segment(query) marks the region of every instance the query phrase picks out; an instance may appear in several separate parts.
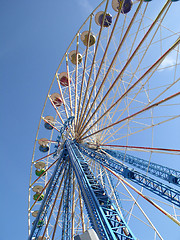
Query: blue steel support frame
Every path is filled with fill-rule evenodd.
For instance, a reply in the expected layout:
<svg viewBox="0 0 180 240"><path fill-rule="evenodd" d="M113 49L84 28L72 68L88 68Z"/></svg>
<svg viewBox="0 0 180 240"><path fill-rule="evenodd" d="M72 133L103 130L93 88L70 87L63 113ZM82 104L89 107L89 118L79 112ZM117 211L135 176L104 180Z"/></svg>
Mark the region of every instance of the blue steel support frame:
<svg viewBox="0 0 180 240"><path fill-rule="evenodd" d="M71 240L71 222L70 224L71 216L70 212L71 204L71 194L72 176L72 168L70 163L69 161L69 166L67 174L67 180L64 186L65 192L64 191L63 208L63 213L62 234L62 239L65 240Z"/></svg>
<svg viewBox="0 0 180 240"><path fill-rule="evenodd" d="M150 162L150 163L146 160L127 154L125 154L121 152L116 150L104 149L103 149L105 152L109 154L113 157L123 162L125 162L133 166L151 174L157 177L174 184L178 186L180 186L180 171L163 166L155 163Z"/></svg>
<svg viewBox="0 0 180 240"><path fill-rule="evenodd" d="M83 156L76 145L73 141L67 140L65 144L67 148L69 154L73 169L75 173L85 204L92 226L96 232L100 240L117 240L115 239L124 240L134 240L136 239L126 223L122 215L118 211L105 191L93 174L89 168L89 167Z"/></svg>
<svg viewBox="0 0 180 240"><path fill-rule="evenodd" d="M121 211L123 215L123 217L125 217L125 213L123 207L118 193L115 188L111 175L107 170L107 172L108 176L112 187L114 191L114 193L116 197L118 203L121 209Z"/></svg>
<svg viewBox="0 0 180 240"><path fill-rule="evenodd" d="M142 186L147 189L179 207L180 207L180 191L179 191L164 184L160 182L141 173L129 168L125 165L121 163L116 160L109 157L105 154L98 152L96 152L96 150L88 148L86 146L78 144L80 151L85 155L103 165L107 167L117 173L129 179L139 185Z"/></svg>
<svg viewBox="0 0 180 240"><path fill-rule="evenodd" d="M44 198L41 205L37 216L35 220L30 234L28 240L32 240L33 237L36 239L34 240L38 239L40 232L43 226L43 224L39 226L38 225L39 221L42 220L42 224L47 214L50 203L52 199L52 197L56 189L56 188L59 178L63 171L64 170L66 169L66 165L64 160L66 159L67 151L64 149L61 153L59 157L59 159L56 165L53 173L49 184ZM59 164L63 163L62 164L62 165Z"/></svg>

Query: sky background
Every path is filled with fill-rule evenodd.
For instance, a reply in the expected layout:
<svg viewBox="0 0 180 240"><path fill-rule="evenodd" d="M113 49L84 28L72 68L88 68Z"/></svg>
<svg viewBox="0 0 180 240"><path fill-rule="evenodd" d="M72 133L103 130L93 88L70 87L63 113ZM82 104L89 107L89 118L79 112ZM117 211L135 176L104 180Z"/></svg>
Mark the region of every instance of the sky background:
<svg viewBox="0 0 180 240"><path fill-rule="evenodd" d="M67 1L57 0L33 0L29 1L23 0L0 0L0 78L1 84L0 91L0 110L1 142L0 146L1 150L1 158L0 165L1 169L0 180L1 189L0 198L0 225L1 227L0 240L14 240L27 239L28 231L27 213L28 205L28 190L31 160L34 142L38 124L41 112L48 89L61 59L74 35L89 14L97 5L101 1L91 0L71 0ZM177 5L180 11L180 4Z"/></svg>
<svg viewBox="0 0 180 240"><path fill-rule="evenodd" d="M5 0L0 0L0 78L1 84L0 91L0 107L1 111L0 115L1 133L1 159L0 163L1 167L0 182L1 187L0 200L0 226L1 231L0 236L0 240L13 240L27 239L28 235L27 208L28 210L28 190L30 171L30 167L34 142L40 116L46 95L53 77L61 59L74 35L85 19L96 5L96 1L92 1L92 8L87 1L75 0L67 1L55 0L51 1L43 0L33 1L19 0L15 1Z"/></svg>

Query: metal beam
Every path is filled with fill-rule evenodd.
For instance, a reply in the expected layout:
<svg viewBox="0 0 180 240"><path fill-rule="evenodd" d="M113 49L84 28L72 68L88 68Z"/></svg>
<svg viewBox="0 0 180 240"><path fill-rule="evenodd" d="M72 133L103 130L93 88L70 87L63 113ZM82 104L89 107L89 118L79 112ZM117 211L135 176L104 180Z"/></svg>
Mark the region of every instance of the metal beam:
<svg viewBox="0 0 180 240"><path fill-rule="evenodd" d="M103 149L104 151L113 157L123 162L125 162L133 166L151 174L157 177L174 184L180 186L180 171L179 171L154 163L148 161L131 155L122 153L122 152L116 150L104 149Z"/></svg>
<svg viewBox="0 0 180 240"><path fill-rule="evenodd" d="M72 168L69 162L68 161L69 166L67 176L67 181L65 185L65 189L63 201L63 213L62 220L63 218L62 229L62 236L61 236L63 240L70 240L71 238L71 205L71 196L72 174Z"/></svg>
<svg viewBox="0 0 180 240"><path fill-rule="evenodd" d="M32 239L34 236L36 240L37 239L43 226L43 223L40 227L38 224L41 219L42 224L44 220L48 210L53 195L56 189L57 184L60 176L65 168L65 163L64 159L66 158L67 151L63 150L60 155L57 163L53 173L49 184L45 195L39 210L30 234L28 240L32 240ZM64 162L62 165L59 163L63 162L64 160Z"/></svg>
<svg viewBox="0 0 180 240"><path fill-rule="evenodd" d="M157 195L178 206L180 206L180 191L179 191L164 184L139 172L129 168L125 165L112 158L110 158L105 154L99 153L101 152L96 152L96 150L87 148L83 145L78 145L81 152L85 155L101 164L107 167L117 173L129 179L139 185L149 190Z"/></svg>
<svg viewBox="0 0 180 240"><path fill-rule="evenodd" d="M127 240L136 239L131 231L128 226L123 217L116 208L107 194L101 185L91 171L86 161L80 151L76 145L74 141L67 140L65 143L69 154L72 165L74 171L80 188L91 223L99 238L105 240L110 240L114 239Z"/></svg>

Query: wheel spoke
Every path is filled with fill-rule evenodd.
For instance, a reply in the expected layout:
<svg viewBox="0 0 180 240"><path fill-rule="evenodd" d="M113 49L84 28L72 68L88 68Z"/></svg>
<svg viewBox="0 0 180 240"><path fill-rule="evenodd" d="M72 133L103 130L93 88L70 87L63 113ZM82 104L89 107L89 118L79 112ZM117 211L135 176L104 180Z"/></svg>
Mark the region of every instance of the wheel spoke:
<svg viewBox="0 0 180 240"><path fill-rule="evenodd" d="M81 123L82 114L84 110L86 100L88 92L90 82L91 78L92 72L94 65L97 53L98 48L100 41L101 35L103 28L103 23L100 28L100 29L97 42L93 58L92 62L89 76L86 88L84 97L82 106L81 111L80 117L80 121ZM106 3L105 9L104 12L106 13L107 12L107 8L108 6L109 0L107 0ZM105 16L106 15L104 14L102 22L104 22L105 18Z"/></svg>
<svg viewBox="0 0 180 240"><path fill-rule="evenodd" d="M110 66L107 71L102 83L101 84L97 93L93 102L93 103L90 108L88 112L84 121L84 123L81 127L81 129L82 129L85 123L86 119L87 119L92 108L97 99L98 96L102 89L102 87L103 87L110 70L111 70L112 67L116 59L118 54L119 54L119 50L120 51L123 44L126 38L127 37L132 25L141 6L142 2L142 0L139 4L139 5L132 19L124 36L123 37L122 41L121 41L119 46L112 61ZM97 113L97 111L99 107L97 107L96 110L93 114L93 117L96 111ZM103 99L102 103L104 101L104 97Z"/></svg>
<svg viewBox="0 0 180 240"><path fill-rule="evenodd" d="M98 130L98 131L91 134L86 137L82 138L83 139L84 139L100 132L107 129L112 127L113 126L125 121L129 119L131 119L139 114L140 114L148 110L158 106L159 105L169 100L171 100L171 99L180 95L180 92L178 92L164 99L149 106L129 116L110 125L104 128L105 129ZM86 133L82 135L83 137ZM89 132L89 129L88 130Z"/></svg>
<svg viewBox="0 0 180 240"><path fill-rule="evenodd" d="M122 75L130 63L141 46L146 39L157 22L158 20L162 15L168 6L169 5L169 1L168 0L156 18L153 23L148 30L141 41L140 42L135 50L132 54L130 58L127 61L125 65L118 76L113 83L103 98L100 103L97 107L93 114L91 116L89 120L90 121L94 115L98 110L102 104L103 102L108 96L110 92L115 85L116 83ZM87 125L86 123L84 127L83 124L80 132L81 133L86 126ZM103 81L102 86L104 83ZM121 48L121 43L120 46Z"/></svg>
<svg viewBox="0 0 180 240"><path fill-rule="evenodd" d="M92 95L95 89L96 84L101 70L102 68L102 66L104 62L105 58L107 54L108 49L112 39L113 35L114 32L116 27L117 23L118 20L120 15L120 12L121 8L118 12L117 16L116 17L115 24L114 22L113 28L111 32L111 34L108 40L108 42L105 50L103 56L99 67L98 70L96 77L94 81L93 86L91 90L90 94L88 98L88 102L87 103L84 111L84 115L82 116L80 124L81 124L84 118L90 102Z"/></svg>
<svg viewBox="0 0 180 240"><path fill-rule="evenodd" d="M92 14L90 18L90 19L88 35L88 40L86 49L85 58L83 72L81 84L81 86L79 100L78 108L77 121L77 125L79 125L79 118L80 114L81 102L83 89L84 85L84 81L86 69L87 60L89 47L90 36L92 21ZM79 126L76 126L76 130L77 132L77 127Z"/></svg>
<svg viewBox="0 0 180 240"><path fill-rule="evenodd" d="M132 149L149 150L160 151L167 152L165 151L170 152L177 152L177 155L180 151L180 149L173 149L157 148L147 147L135 146L131 146L127 145L129 146L119 145L103 144L99 145L102 146L113 147L123 148ZM95 146L97 145L93 144L91 144Z"/></svg>
<svg viewBox="0 0 180 240"><path fill-rule="evenodd" d="M177 47L180 42L180 37L172 46L172 47L167 50L169 51L167 51L152 65L135 83L126 91L125 92L114 104L112 104L110 108L102 115L101 116L92 126L91 124L91 127L83 134L80 136L82 137L99 121L115 106L120 102L123 98L124 97L141 81L142 81L143 78L147 76L147 74L149 74L155 67L159 65L168 54L176 47ZM83 131L82 129L81 133Z"/></svg>
<svg viewBox="0 0 180 240"><path fill-rule="evenodd" d="M111 170L104 166L107 170L108 170L114 175L122 182L124 183L132 189L147 201L156 208L169 218L178 225L180 226L180 222L167 212L159 206L154 202L148 198L148 197L144 195L138 190L129 183L126 181L121 177L117 174Z"/></svg>

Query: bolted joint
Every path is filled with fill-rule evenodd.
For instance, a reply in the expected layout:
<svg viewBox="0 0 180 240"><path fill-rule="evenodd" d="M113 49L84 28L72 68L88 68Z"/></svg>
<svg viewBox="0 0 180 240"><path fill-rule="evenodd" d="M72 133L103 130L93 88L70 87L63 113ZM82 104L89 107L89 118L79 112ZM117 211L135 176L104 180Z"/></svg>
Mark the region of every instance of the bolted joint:
<svg viewBox="0 0 180 240"><path fill-rule="evenodd" d="M123 176L126 178L130 179L134 179L135 177L134 176L134 172L131 170L127 168L124 168L123 172Z"/></svg>
<svg viewBox="0 0 180 240"><path fill-rule="evenodd" d="M175 176L171 174L170 173L169 177L168 181L169 179L169 183L177 184L178 182L178 178Z"/></svg>

